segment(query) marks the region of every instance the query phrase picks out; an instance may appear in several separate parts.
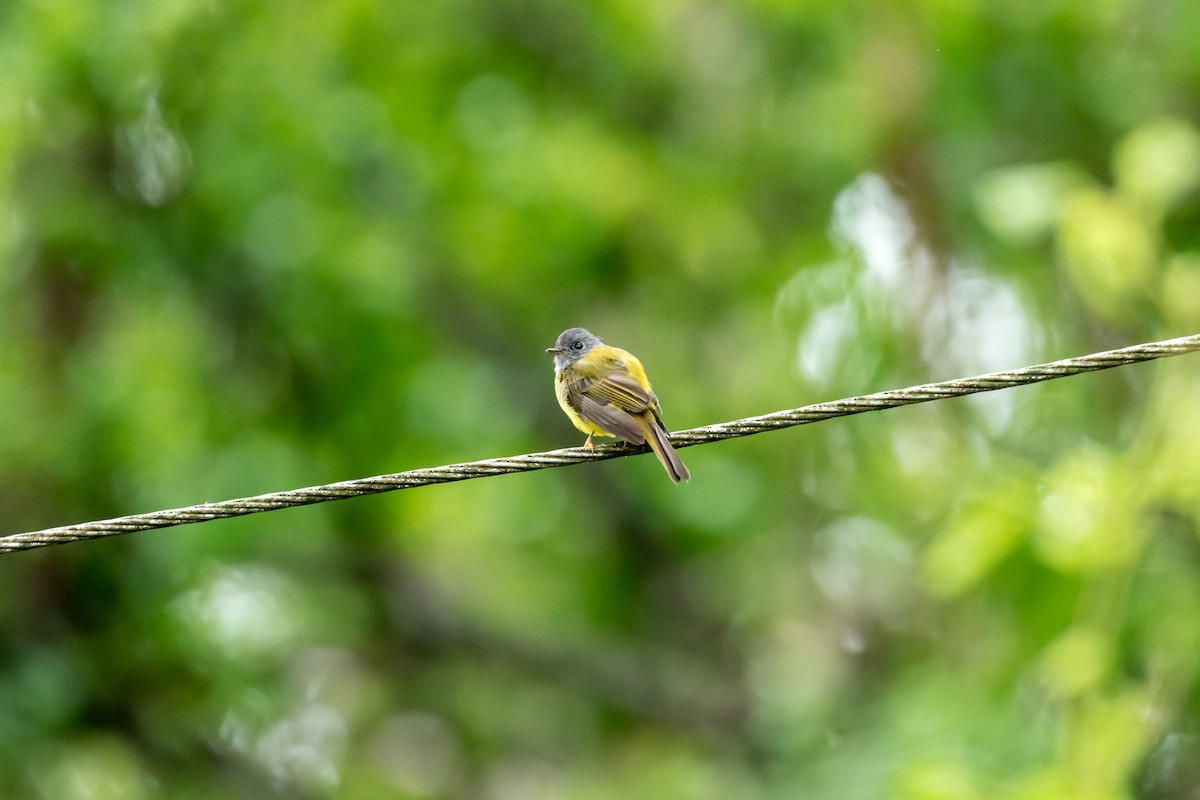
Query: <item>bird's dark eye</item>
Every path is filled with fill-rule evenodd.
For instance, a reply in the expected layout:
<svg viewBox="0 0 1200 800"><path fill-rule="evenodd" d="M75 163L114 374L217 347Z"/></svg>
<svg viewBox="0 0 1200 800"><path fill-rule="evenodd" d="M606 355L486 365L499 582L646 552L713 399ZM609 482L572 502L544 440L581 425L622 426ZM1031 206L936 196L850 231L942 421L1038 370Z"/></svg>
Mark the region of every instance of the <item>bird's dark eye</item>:
<svg viewBox="0 0 1200 800"><path fill-rule="evenodd" d="M583 342L576 342L571 345L572 350L583 350Z"/></svg>

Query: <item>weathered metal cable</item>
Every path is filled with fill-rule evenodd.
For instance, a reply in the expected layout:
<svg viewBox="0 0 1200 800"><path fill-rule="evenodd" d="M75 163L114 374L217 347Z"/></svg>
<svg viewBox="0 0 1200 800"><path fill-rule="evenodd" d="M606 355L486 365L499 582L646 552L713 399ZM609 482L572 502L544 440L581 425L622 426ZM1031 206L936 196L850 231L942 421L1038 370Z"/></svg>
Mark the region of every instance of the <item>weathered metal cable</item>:
<svg viewBox="0 0 1200 800"><path fill-rule="evenodd" d="M593 453L581 447L421 469L330 484L59 527L0 537L0 553L17 551L125 533L213 520L439 483L564 466L637 454L618 444L599 445ZM1139 345L1007 371L889 391L835 401L677 432L670 437L676 447L689 447L843 416L1012 387L1200 350L1200 334Z"/></svg>

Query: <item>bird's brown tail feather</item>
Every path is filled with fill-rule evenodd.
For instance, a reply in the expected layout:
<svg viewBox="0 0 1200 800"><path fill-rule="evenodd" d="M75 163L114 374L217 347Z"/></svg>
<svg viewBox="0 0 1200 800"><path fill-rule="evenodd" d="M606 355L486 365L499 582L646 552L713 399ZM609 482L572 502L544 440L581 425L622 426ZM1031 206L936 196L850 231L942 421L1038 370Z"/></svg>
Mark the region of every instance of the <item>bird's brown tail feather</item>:
<svg viewBox="0 0 1200 800"><path fill-rule="evenodd" d="M646 435L646 441L661 463L673 482L677 484L682 481L690 480L690 473L667 438L667 430L655 419L643 420L643 425Z"/></svg>

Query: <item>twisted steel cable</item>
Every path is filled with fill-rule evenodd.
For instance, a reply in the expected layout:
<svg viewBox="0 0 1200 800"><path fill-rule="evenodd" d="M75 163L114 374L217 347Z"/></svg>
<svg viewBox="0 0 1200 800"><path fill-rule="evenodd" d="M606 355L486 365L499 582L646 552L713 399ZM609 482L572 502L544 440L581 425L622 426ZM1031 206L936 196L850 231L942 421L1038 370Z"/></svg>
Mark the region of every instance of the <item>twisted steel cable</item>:
<svg viewBox="0 0 1200 800"><path fill-rule="evenodd" d="M0 537L0 554L94 538L238 516L427 485L565 466L649 452L644 447L633 451L619 444L598 445L594 452L579 447L414 470L323 485L52 528ZM810 405L794 409L676 432L669 439L679 448L740 437L843 416L1001 389L1188 353L1200 350L1200 333L1022 368Z"/></svg>

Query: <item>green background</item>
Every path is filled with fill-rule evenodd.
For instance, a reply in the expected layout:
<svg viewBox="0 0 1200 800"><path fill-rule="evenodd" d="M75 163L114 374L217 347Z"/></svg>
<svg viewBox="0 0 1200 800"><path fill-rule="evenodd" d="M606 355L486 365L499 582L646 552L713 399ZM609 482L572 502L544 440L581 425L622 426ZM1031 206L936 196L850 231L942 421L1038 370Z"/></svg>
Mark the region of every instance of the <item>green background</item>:
<svg viewBox="0 0 1200 800"><path fill-rule="evenodd" d="M248 0L7 0L0 8L0 500L4 534L409 469L581 444L554 402L547 348L563 328L580 324L643 358L674 429L1200 332L1200 5L1192 0L913 0L891 4L750 0L253 3ZM1033 800L1200 797L1200 355L837 421L682 451L694 479L675 487L650 456L436 487L8 555L0 559L0 790L4 798L857 798Z"/></svg>

